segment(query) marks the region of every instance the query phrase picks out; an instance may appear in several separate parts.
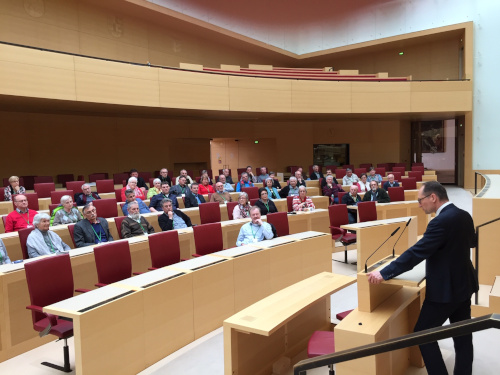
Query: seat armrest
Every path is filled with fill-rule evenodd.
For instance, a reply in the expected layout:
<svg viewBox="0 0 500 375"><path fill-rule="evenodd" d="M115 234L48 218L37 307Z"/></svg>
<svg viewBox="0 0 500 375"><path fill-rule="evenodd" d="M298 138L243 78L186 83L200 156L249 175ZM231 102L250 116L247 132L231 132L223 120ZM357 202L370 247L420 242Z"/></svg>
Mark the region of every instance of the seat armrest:
<svg viewBox="0 0 500 375"><path fill-rule="evenodd" d="M192 257L201 257L202 255L197 254L193 254Z"/></svg>
<svg viewBox="0 0 500 375"><path fill-rule="evenodd" d="M108 285L109 284L101 283L96 283L95 286L99 287L103 287Z"/></svg>
<svg viewBox="0 0 500 375"><path fill-rule="evenodd" d="M43 308L39 306L34 305L30 305L25 308L27 309L44 314L49 320L51 326L56 326L57 324L57 316L55 315L43 312Z"/></svg>
<svg viewBox="0 0 500 375"><path fill-rule="evenodd" d="M180 261L186 261L190 259L187 258L181 258Z"/></svg>
<svg viewBox="0 0 500 375"><path fill-rule="evenodd" d="M146 272L133 272L133 275L140 275Z"/></svg>
<svg viewBox="0 0 500 375"><path fill-rule="evenodd" d="M45 313L43 311L43 308L39 306L35 305L28 305L30 306L26 306L26 309L41 313Z"/></svg>
<svg viewBox="0 0 500 375"><path fill-rule="evenodd" d="M148 270L152 271L153 270L157 270L158 268L153 267L149 267Z"/></svg>
<svg viewBox="0 0 500 375"><path fill-rule="evenodd" d="M79 288L74 290L76 291L74 292L81 293L85 293L91 291L91 289L87 289Z"/></svg>

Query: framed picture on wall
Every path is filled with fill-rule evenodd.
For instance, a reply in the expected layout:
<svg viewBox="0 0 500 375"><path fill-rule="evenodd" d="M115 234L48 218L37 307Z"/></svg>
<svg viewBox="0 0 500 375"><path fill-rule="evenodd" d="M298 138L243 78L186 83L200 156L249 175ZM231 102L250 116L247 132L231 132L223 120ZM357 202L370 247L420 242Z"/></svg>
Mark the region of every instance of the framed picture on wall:
<svg viewBox="0 0 500 375"><path fill-rule="evenodd" d="M425 121L420 123L421 129L421 147L422 153L444 153L445 151L444 143L445 145L444 122L441 120L437 121Z"/></svg>

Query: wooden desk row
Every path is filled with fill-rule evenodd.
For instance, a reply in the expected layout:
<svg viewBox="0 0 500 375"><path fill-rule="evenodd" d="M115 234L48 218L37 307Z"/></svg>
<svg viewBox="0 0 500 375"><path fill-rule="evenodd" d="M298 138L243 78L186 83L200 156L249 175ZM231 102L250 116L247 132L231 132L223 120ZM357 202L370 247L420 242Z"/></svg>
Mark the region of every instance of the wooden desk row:
<svg viewBox="0 0 500 375"><path fill-rule="evenodd" d="M114 373L134 375L182 347L221 326L225 319L259 300L286 287L314 275L331 269L330 236L317 233L309 233L310 239L302 235L284 237L246 246L247 249L233 249L194 259L124 280L118 283L45 307L44 311L73 319L76 374ZM82 312L85 307L92 306L99 302L104 304ZM109 298L117 298L108 303Z"/></svg>
<svg viewBox="0 0 500 375"><path fill-rule="evenodd" d="M23 265L22 264L0 266L0 333L1 337L0 354L0 362L45 343L38 340L36 332L32 330L31 319L31 313L24 308L29 304L29 298ZM71 250L75 288L92 288L97 281L97 276L92 247ZM289 216L290 233L294 234L310 230L328 233L328 210L317 210L312 212ZM133 268L133 272L145 272L151 265L151 261L147 237L141 236L129 239ZM235 246L240 227L251 219L237 220L222 222L223 244L225 249ZM190 258L195 252L194 238L192 228L178 230L181 253L181 258ZM10 237L9 241L4 239L9 254L17 252L20 257L19 239ZM53 228L67 244L73 246L66 225ZM158 232L157 215L149 214L148 219ZM109 219L111 235L118 237L113 219ZM327 236L329 240L329 250L331 255L331 237ZM263 215L263 220L267 219ZM17 250L13 245L17 245Z"/></svg>

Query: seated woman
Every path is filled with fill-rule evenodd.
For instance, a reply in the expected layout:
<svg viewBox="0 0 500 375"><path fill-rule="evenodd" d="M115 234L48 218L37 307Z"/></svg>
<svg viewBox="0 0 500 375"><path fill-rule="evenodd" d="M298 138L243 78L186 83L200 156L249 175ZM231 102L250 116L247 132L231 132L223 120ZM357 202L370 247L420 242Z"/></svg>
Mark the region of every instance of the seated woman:
<svg viewBox="0 0 500 375"><path fill-rule="evenodd" d="M366 192L370 190L370 183L368 182L367 175L368 174L365 173L361 174L360 179L356 184L358 187L358 192Z"/></svg>
<svg viewBox="0 0 500 375"><path fill-rule="evenodd" d="M306 194L307 192L306 187L300 185L299 190L299 194L298 196L294 196L292 204L293 204L293 211L311 211L315 209L314 203L313 202Z"/></svg>
<svg viewBox="0 0 500 375"><path fill-rule="evenodd" d="M273 201L268 198L268 192L266 188L260 188L259 191L259 195L260 199L255 203L255 207L256 206L260 209L261 215L267 215L267 213L271 213L278 212L278 211Z"/></svg>
<svg viewBox="0 0 500 375"><path fill-rule="evenodd" d="M276 188L275 186L274 188L274 182L273 178L270 177L265 180L266 187L265 189L267 190L268 194L268 198L272 200L281 198L280 197L279 194Z"/></svg>
<svg viewBox="0 0 500 375"><path fill-rule="evenodd" d="M250 217L250 207L251 209L249 202L248 194L244 192L242 192L239 197L238 200L238 205L235 206L233 212L233 219L237 219L248 218Z"/></svg>
<svg viewBox="0 0 500 375"><path fill-rule="evenodd" d="M330 175L326 177L326 185L322 187L323 195L326 196L330 197L330 205L333 204L339 204L338 193L340 191L339 186L333 182L333 176Z"/></svg>
<svg viewBox="0 0 500 375"><path fill-rule="evenodd" d="M209 179L210 180L207 174L203 174L201 178L198 190L198 194L205 195L203 194L215 193L214 189L213 188L209 183Z"/></svg>
<svg viewBox="0 0 500 375"><path fill-rule="evenodd" d="M137 186L137 178L134 177L130 177L128 181L128 182L127 186L123 187L121 191L121 198L123 203L127 200L125 195L125 191L131 189L129 190L133 190L135 194L135 198L139 198L143 201L147 199L145 194L142 189Z"/></svg>
<svg viewBox="0 0 500 375"><path fill-rule="evenodd" d="M21 187L19 181L19 176L11 176L8 181L9 181L10 186L6 187L4 190L4 196L5 194L4 200L7 201L12 201L12 195L19 194L23 194L25 193L25 189L22 185Z"/></svg>
<svg viewBox="0 0 500 375"><path fill-rule="evenodd" d="M2 240L0 238L0 265L5 264L10 264L11 262L11 261L7 253L6 248Z"/></svg>
<svg viewBox="0 0 500 375"><path fill-rule="evenodd" d="M149 199L156 195L160 194L162 192L161 189L161 181L159 178L155 178L153 181L153 187L151 187L148 191L147 195L147 199Z"/></svg>
<svg viewBox="0 0 500 375"><path fill-rule="evenodd" d="M63 242L59 235L49 230L50 222L50 215L43 213L35 215L33 220L33 224L35 228L30 234L27 239L27 249L29 258L34 258L39 256L63 253L72 249L69 246Z"/></svg>
<svg viewBox="0 0 500 375"><path fill-rule="evenodd" d="M211 179L208 174L208 171L206 170L202 170L200 176L200 184L202 179L205 175L208 177L209 185L213 185L213 183Z"/></svg>
<svg viewBox="0 0 500 375"><path fill-rule="evenodd" d="M55 225L76 223L84 218L83 217L80 212L77 208L73 206L73 201L72 197L68 195L62 196L60 201L61 205L55 208L52 214L51 225L55 226Z"/></svg>

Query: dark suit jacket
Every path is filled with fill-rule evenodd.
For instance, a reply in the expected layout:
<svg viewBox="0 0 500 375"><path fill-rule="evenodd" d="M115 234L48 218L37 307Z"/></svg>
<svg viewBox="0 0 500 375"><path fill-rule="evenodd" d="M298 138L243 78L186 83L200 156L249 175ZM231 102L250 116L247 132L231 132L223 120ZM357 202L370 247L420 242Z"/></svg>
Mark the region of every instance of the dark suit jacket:
<svg viewBox="0 0 500 375"><path fill-rule="evenodd" d="M161 203L164 198L164 197L163 193L159 193L161 194L154 195L150 200L149 208L154 208L159 212L163 211L161 204ZM172 203L173 209L177 209L178 205L177 196L173 194L168 194L168 198L172 200Z"/></svg>
<svg viewBox="0 0 500 375"><path fill-rule="evenodd" d="M378 188L376 192L377 192L377 200L375 200L379 203L389 203L390 201L387 191L381 188ZM372 197L372 191L370 190L365 193L365 194L363 198L363 201L371 201Z"/></svg>
<svg viewBox="0 0 500 375"><path fill-rule="evenodd" d="M75 195L75 201L78 207L79 206L84 206L86 203L86 196L82 193L78 193L76 194ZM97 193L93 192L91 194L94 199L101 199L99 195Z"/></svg>
<svg viewBox="0 0 500 375"><path fill-rule="evenodd" d="M158 221L159 225L162 230L162 231L166 231L174 229L173 226L173 220L169 219L168 215L164 213L158 217ZM183 219L188 227L191 227L192 225L190 218L180 210L172 210L175 214Z"/></svg>
<svg viewBox="0 0 500 375"><path fill-rule="evenodd" d="M93 229L89 221L85 219L76 223L74 229L74 237L75 243L77 248L81 247L90 246L96 246L95 237ZM109 231L109 228L107 220L103 218L97 218L100 222L102 227L105 232L108 242L113 241L113 238Z"/></svg>
<svg viewBox="0 0 500 375"><path fill-rule="evenodd" d="M278 212L277 208L272 200L268 200L269 211L268 212L267 208L263 202L259 199L255 204L260 210L261 211L261 215L267 215L267 213L273 213Z"/></svg>
<svg viewBox="0 0 500 375"><path fill-rule="evenodd" d="M383 189L387 191L388 191L388 188L391 187L388 181L386 181L383 185ZM400 187L400 184L396 181L394 181L394 183L392 187Z"/></svg>
<svg viewBox="0 0 500 375"><path fill-rule="evenodd" d="M185 195L185 207L188 208L193 207L197 207L199 206L195 196L194 196L192 192L190 192ZM203 195L198 194L198 198L199 198L201 203L205 203L205 199L204 199Z"/></svg>
<svg viewBox="0 0 500 375"><path fill-rule="evenodd" d="M356 203L352 197L351 197L350 193L346 193L348 194L343 195L341 202L343 204L345 204L349 206L353 206L356 205L357 202L361 202L362 200L360 196L358 195L357 194L357 199Z"/></svg>
<svg viewBox="0 0 500 375"><path fill-rule="evenodd" d="M320 175L318 179L315 173L316 172L313 172L310 177L311 180L317 180L321 178L324 178L323 174L320 171L319 174Z"/></svg>
<svg viewBox="0 0 500 375"><path fill-rule="evenodd" d="M141 177L137 177L137 187L141 188L145 188L147 191L149 188L146 184L143 178Z"/></svg>
<svg viewBox="0 0 500 375"><path fill-rule="evenodd" d="M439 215L429 222L422 239L381 271L382 277L386 280L394 277L413 268L417 264L426 259L426 299L433 302L445 303L462 302L470 298L472 294L478 290L478 282L470 258L470 248L476 247L476 236L472 217L466 212L451 204L442 209Z"/></svg>

